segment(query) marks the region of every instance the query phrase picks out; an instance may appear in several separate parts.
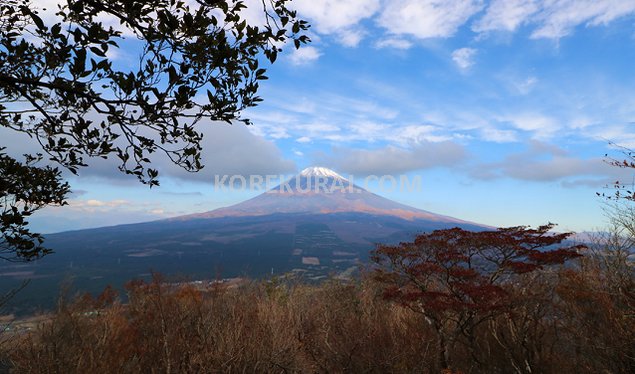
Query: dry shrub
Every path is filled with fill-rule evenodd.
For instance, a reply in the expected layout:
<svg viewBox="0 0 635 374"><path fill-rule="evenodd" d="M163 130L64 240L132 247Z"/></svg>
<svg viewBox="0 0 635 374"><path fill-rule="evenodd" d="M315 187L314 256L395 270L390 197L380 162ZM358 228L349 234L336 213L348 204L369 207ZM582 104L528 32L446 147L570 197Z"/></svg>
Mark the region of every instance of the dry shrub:
<svg viewBox="0 0 635 374"><path fill-rule="evenodd" d="M11 356L14 371L22 373L119 373L279 372L397 372L425 370L427 346L420 317L404 309L383 300L371 284L346 284L333 281L317 286L283 282L245 282L237 288L229 288L219 285L209 290L202 290L188 284L178 286L168 285L157 276L151 283L133 282L127 286L128 304L122 304L112 297L111 289L95 299L84 295L69 305L61 306L51 321L23 338Z"/></svg>
<svg viewBox="0 0 635 374"><path fill-rule="evenodd" d="M519 278L512 289L516 307L475 330L478 365L473 365L474 353L458 343L452 354L456 359L451 369L438 366L435 333L422 315L384 299L381 286L368 279L355 282L326 281L318 286L280 280L241 283L237 288L219 284L205 290L190 284L169 285L157 277L149 283L133 282L127 286L128 302L122 304L109 288L98 298L83 296L70 303L62 303L51 320L17 341L8 353L11 366L16 373L226 373L242 372L301 373L361 372L374 373L475 373L625 373L634 372L635 325L633 319L632 289L609 282L603 269L590 267L591 257L578 266ZM614 276L610 279L633 279Z"/></svg>

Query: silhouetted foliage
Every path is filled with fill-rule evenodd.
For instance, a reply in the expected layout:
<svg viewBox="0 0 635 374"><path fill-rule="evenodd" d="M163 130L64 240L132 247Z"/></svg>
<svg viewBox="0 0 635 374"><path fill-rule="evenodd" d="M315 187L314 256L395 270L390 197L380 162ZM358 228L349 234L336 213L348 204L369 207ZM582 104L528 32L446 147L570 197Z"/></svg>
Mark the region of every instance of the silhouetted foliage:
<svg viewBox="0 0 635 374"><path fill-rule="evenodd" d="M50 159L75 173L86 164L86 158L116 156L120 161L120 170L152 186L157 184L158 170L150 167L152 153L164 153L178 166L193 172L203 168L200 159L202 133L195 126L201 120L250 123L240 112L262 100L257 95L260 81L267 79L260 61L264 58L273 63L285 42L292 41L296 48L308 41L305 31L309 26L287 7L288 0L262 0L263 25L250 25L244 17L242 1L112 0L66 0L57 11L57 20L48 25L39 15L35 3L25 0L7 0L0 3L0 126L24 133L37 140ZM40 184L42 190L63 198L62 184L48 172L35 173L35 165L31 165L30 184ZM139 63L123 66L110 58L122 42L140 51ZM4 203L3 209L13 211L16 223L3 224L6 230L13 230L11 224L24 225L12 205ZM23 176L4 174L5 188L17 189L18 185L5 185ZM42 238L24 233L22 240L38 240ZM35 244L30 251L36 254L39 247Z"/></svg>
<svg viewBox="0 0 635 374"><path fill-rule="evenodd" d="M39 209L45 206L54 204L63 206L65 197L69 191L69 185L61 181L60 173L56 168L32 166L38 161L39 157L26 156L26 161L22 163L3 153L3 148L0 148L0 199L0 258L11 261L24 260L28 261L47 254L50 250L42 246L43 239L40 234L31 232L28 228L26 219Z"/></svg>

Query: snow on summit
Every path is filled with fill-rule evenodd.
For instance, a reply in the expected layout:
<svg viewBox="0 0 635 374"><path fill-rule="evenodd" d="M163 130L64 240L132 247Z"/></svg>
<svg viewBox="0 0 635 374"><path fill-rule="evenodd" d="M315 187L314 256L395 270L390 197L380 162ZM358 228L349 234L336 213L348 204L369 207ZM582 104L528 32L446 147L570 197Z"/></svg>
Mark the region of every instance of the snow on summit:
<svg viewBox="0 0 635 374"><path fill-rule="evenodd" d="M341 175L330 169L323 167L308 167L300 172L300 176L309 177L330 177L344 179Z"/></svg>

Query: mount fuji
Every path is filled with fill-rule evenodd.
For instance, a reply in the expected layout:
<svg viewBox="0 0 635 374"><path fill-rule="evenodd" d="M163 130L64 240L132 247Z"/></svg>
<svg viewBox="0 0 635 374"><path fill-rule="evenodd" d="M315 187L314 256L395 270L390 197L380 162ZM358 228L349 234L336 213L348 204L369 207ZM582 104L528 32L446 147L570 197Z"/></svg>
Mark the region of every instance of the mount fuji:
<svg viewBox="0 0 635 374"><path fill-rule="evenodd" d="M370 192L352 183L334 171L323 167L310 167L302 170L299 174L276 187L262 194L251 199L235 205L203 213L179 217L175 219L187 219L238 216L259 216L280 213L304 213L317 214L348 213L352 212L373 215L398 217L408 220L419 219L428 221L461 224L470 224L468 222L418 209L395 202Z"/></svg>
<svg viewBox="0 0 635 374"><path fill-rule="evenodd" d="M80 290L97 291L109 284L119 287L132 278L147 277L153 270L172 277L178 275L187 279L246 276L257 277L293 272L309 279L317 279L333 273L349 273L367 260L369 251L378 243L394 243L411 240L417 233L456 226L468 229L483 230L485 226L407 206L382 197L352 183L330 169L312 166L287 181L253 198L238 204L210 211L151 222L73 231L47 235L45 244L56 252L30 264L0 264L0 274L15 274L12 282L3 282L0 291L13 287L25 277L32 278L29 290L21 295L39 306L46 306L55 300L40 298L57 294L53 289L64 279L71 278Z"/></svg>

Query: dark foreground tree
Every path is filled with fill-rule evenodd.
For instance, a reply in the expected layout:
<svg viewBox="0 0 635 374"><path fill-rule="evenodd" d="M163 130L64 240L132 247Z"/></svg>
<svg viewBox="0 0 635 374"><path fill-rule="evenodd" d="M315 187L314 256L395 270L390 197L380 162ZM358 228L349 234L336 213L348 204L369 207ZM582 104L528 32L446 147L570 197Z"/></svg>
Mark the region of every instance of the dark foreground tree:
<svg viewBox="0 0 635 374"><path fill-rule="evenodd" d="M33 3L23 0L7 0L0 3L0 126L24 133L37 140L50 159L74 173L87 164L87 158L115 156L120 160L120 170L152 186L157 184L158 171L150 167L152 153L163 153L183 169L194 172L202 168L200 157L202 135L196 125L202 120L251 123L240 112L262 101L257 95L259 81L267 78L261 65L263 58L273 63L284 44L290 42L297 48L309 40L303 33L309 26L287 7L288 0L264 0L258 3L262 11L261 25L250 24L245 18L243 1L196 0L189 2L177 0L66 0L57 10L57 21L47 25ZM32 164L25 168L10 168L3 170L0 209L12 214L11 219L3 220L0 246L10 247L23 240L16 249L18 255L28 260L44 253L36 243L41 237L13 228L25 224L19 205L22 198L19 182L26 180L55 199L38 199L36 206L63 202L68 188L51 169L39 169ZM110 57L123 43L140 56L131 66L124 66ZM2 152L2 159L11 164L18 162Z"/></svg>
<svg viewBox="0 0 635 374"><path fill-rule="evenodd" d="M534 229L523 227L502 228L495 231L472 232L458 228L432 231L432 233L419 235L413 242L396 245L380 245L372 254L371 259L377 265L375 278L385 284L384 295L387 299L393 300L424 316L427 322L437 335L438 364L441 369L452 368L452 352L460 344L470 352L473 366L480 364L476 328L500 314L510 312L514 306L511 290L519 276L531 273L550 265L561 264L567 260L578 256L582 246L565 246L556 248L570 233L552 234L548 232L554 226L550 224Z"/></svg>
<svg viewBox="0 0 635 374"><path fill-rule="evenodd" d="M48 253L48 249L41 247L43 240L41 235L30 231L27 226L26 218L39 209L47 205L64 203L64 197L69 190L69 185L60 180L60 173L57 169L49 167L38 168L32 165L39 160L28 156L25 163L21 163L1 153L4 148L0 148L0 205L0 258L6 260L30 259Z"/></svg>

